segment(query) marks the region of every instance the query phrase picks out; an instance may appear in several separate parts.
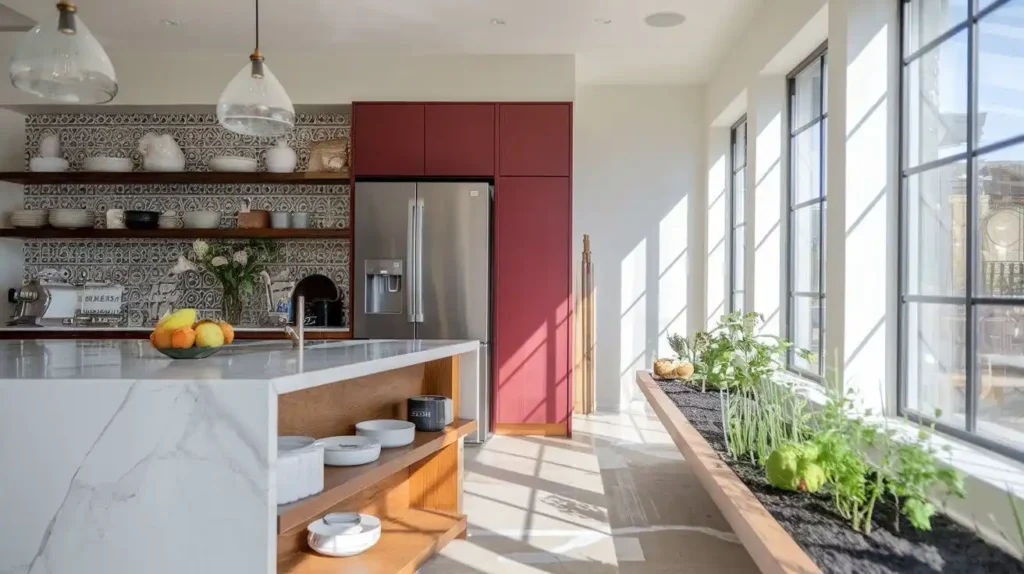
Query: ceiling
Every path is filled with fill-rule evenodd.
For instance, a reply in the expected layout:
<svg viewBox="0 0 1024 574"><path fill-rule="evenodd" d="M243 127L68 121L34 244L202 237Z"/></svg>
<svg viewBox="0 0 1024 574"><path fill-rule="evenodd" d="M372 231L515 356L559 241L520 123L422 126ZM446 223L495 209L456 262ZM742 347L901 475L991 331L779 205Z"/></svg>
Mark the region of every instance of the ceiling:
<svg viewBox="0 0 1024 574"><path fill-rule="evenodd" d="M576 54L578 83L701 83L764 0L262 0L261 5L261 49L269 55L275 52L374 51L453 54ZM249 52L253 45L253 0L79 0L79 15L110 52ZM36 20L54 18L54 3L35 0L4 0L4 4ZM676 11L686 15L686 23L674 28L651 28L644 23L644 17L658 11ZM177 27L161 24L162 18L180 23ZM491 24L492 19L504 20L504 25Z"/></svg>

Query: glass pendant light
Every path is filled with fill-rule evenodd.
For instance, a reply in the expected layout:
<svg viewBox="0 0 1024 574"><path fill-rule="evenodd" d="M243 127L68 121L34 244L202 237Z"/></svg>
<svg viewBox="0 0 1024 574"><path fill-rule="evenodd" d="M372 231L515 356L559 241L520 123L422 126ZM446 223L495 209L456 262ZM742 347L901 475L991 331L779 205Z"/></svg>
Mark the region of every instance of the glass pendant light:
<svg viewBox="0 0 1024 574"><path fill-rule="evenodd" d="M10 62L10 77L14 86L23 91L44 98L73 104L92 104L109 102L117 95L118 87L113 66L106 53L85 24L77 18L77 7L69 0L60 0L57 6L58 14L55 19L38 24L22 38Z"/></svg>
<svg viewBox="0 0 1024 574"><path fill-rule="evenodd" d="M277 137L287 134L295 127L295 115L293 105L285 90L266 64L259 50L259 19L258 0L256 0L256 47L250 58L250 64L246 65L231 81L220 96L217 108L218 121L227 130L239 134L260 137Z"/></svg>

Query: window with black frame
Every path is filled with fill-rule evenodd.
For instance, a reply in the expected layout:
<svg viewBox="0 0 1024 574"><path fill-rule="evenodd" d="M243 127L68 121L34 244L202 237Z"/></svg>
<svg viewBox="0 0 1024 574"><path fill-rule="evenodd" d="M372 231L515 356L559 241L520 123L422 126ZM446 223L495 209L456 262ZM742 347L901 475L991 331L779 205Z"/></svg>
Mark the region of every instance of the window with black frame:
<svg viewBox="0 0 1024 574"><path fill-rule="evenodd" d="M787 334L797 347L811 352L809 359L791 351L788 364L792 370L814 379L822 378L825 358L825 333L824 234L826 202L825 177L825 136L827 124L826 89L827 68L826 47L822 46L789 75L789 123L790 143L788 243L788 309Z"/></svg>
<svg viewBox="0 0 1024 574"><path fill-rule="evenodd" d="M731 189L729 207L729 227L731 231L730 240L728 283L730 292L729 312L742 312L744 308L744 289L745 231L746 227L745 216L746 173L747 159L747 123L745 115L731 129Z"/></svg>
<svg viewBox="0 0 1024 574"><path fill-rule="evenodd" d="M900 231L900 412L937 423L942 429L1024 460L1024 238L1024 0L903 0Z"/></svg>

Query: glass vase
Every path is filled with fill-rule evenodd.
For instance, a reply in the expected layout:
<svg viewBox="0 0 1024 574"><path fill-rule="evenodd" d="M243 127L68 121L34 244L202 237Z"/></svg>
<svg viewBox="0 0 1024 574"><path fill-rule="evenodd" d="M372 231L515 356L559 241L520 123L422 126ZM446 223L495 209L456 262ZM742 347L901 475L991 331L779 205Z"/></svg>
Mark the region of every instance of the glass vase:
<svg viewBox="0 0 1024 574"><path fill-rule="evenodd" d="M241 321L243 309L243 301L241 295L236 292L232 292L225 290L222 296L221 313L221 319L232 325L239 325Z"/></svg>

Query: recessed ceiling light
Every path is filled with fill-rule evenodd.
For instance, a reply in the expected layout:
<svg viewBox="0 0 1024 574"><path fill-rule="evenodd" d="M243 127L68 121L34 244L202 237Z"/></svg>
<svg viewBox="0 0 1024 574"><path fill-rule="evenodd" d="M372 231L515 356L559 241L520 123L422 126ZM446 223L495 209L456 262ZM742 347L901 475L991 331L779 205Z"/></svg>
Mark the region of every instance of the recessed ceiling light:
<svg viewBox="0 0 1024 574"><path fill-rule="evenodd" d="M659 28L665 28L679 26L686 20L685 16L677 12L659 12L648 15L644 20L648 26Z"/></svg>
<svg viewBox="0 0 1024 574"><path fill-rule="evenodd" d="M613 21L612 20L603 18L594 18L594 22L605 25L609 24Z"/></svg>
<svg viewBox="0 0 1024 574"><path fill-rule="evenodd" d="M180 26L180 22L174 20L166 19L160 19L160 23L165 26L170 27L178 27Z"/></svg>
<svg viewBox="0 0 1024 574"><path fill-rule="evenodd" d="M502 26L506 25L506 21L503 19L495 18L490 19L490 24L498 26Z"/></svg>

